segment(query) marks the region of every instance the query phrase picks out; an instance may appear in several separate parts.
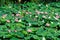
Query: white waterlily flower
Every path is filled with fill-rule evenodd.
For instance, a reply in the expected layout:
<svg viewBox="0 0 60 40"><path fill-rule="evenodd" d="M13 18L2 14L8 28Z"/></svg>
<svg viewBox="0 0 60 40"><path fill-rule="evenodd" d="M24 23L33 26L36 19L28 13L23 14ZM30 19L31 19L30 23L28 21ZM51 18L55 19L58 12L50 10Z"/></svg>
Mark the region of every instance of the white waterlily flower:
<svg viewBox="0 0 60 40"><path fill-rule="evenodd" d="M44 23L44 20L41 21Z"/></svg>
<svg viewBox="0 0 60 40"><path fill-rule="evenodd" d="M40 6L41 6L41 4L37 5Z"/></svg>
<svg viewBox="0 0 60 40"><path fill-rule="evenodd" d="M37 18L39 16L34 16Z"/></svg>
<svg viewBox="0 0 60 40"><path fill-rule="evenodd" d="M54 23L52 22L51 22L52 24Z"/></svg>
<svg viewBox="0 0 60 40"><path fill-rule="evenodd" d="M56 24L60 24L59 22Z"/></svg>
<svg viewBox="0 0 60 40"><path fill-rule="evenodd" d="M12 8L12 6L9 6L9 8Z"/></svg>
<svg viewBox="0 0 60 40"><path fill-rule="evenodd" d="M55 17L54 17L57 21L59 19Z"/></svg>
<svg viewBox="0 0 60 40"><path fill-rule="evenodd" d="M46 16L44 15L41 17L46 18Z"/></svg>
<svg viewBox="0 0 60 40"><path fill-rule="evenodd" d="M21 2L21 0L17 0L20 2Z"/></svg>
<svg viewBox="0 0 60 40"><path fill-rule="evenodd" d="M42 40L46 40L45 36L44 38L43 36Z"/></svg>
<svg viewBox="0 0 60 40"><path fill-rule="evenodd" d="M18 13L21 13L19 10Z"/></svg>
<svg viewBox="0 0 60 40"><path fill-rule="evenodd" d="M21 18L18 22L22 22Z"/></svg>
<svg viewBox="0 0 60 40"><path fill-rule="evenodd" d="M31 23L29 23L29 26L31 26Z"/></svg>
<svg viewBox="0 0 60 40"><path fill-rule="evenodd" d="M50 19L52 17L49 16L48 18Z"/></svg>
<svg viewBox="0 0 60 40"><path fill-rule="evenodd" d="M30 17L32 16L31 14Z"/></svg>
<svg viewBox="0 0 60 40"><path fill-rule="evenodd" d="M58 13L55 13L55 15L58 15Z"/></svg>
<svg viewBox="0 0 60 40"><path fill-rule="evenodd" d="M48 7L47 3L46 6L47 7Z"/></svg>

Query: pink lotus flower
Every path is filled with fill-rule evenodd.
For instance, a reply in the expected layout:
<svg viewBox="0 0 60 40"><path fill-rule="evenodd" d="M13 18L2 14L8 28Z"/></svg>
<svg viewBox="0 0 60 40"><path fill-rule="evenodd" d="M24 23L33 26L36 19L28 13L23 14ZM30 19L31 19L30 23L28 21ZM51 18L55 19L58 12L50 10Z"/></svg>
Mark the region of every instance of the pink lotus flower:
<svg viewBox="0 0 60 40"><path fill-rule="evenodd" d="M33 14L30 12L26 12L26 14Z"/></svg>
<svg viewBox="0 0 60 40"><path fill-rule="evenodd" d="M39 14L40 14L40 11L36 10L36 13Z"/></svg>
<svg viewBox="0 0 60 40"><path fill-rule="evenodd" d="M20 16L20 14L16 14L16 16Z"/></svg>
<svg viewBox="0 0 60 40"><path fill-rule="evenodd" d="M26 14L29 14L29 12L26 12Z"/></svg>
<svg viewBox="0 0 60 40"><path fill-rule="evenodd" d="M17 32L17 30L14 30L14 32Z"/></svg>
<svg viewBox="0 0 60 40"><path fill-rule="evenodd" d="M10 20L6 20L6 22L10 23Z"/></svg>
<svg viewBox="0 0 60 40"><path fill-rule="evenodd" d="M18 22L20 20L16 19L15 18L15 22Z"/></svg>
<svg viewBox="0 0 60 40"><path fill-rule="evenodd" d="M43 15L42 17L45 18L47 17Z"/></svg>
<svg viewBox="0 0 60 40"><path fill-rule="evenodd" d="M50 26L50 24L48 23L46 23L46 26Z"/></svg>
<svg viewBox="0 0 60 40"><path fill-rule="evenodd" d="M28 29L27 32L32 32L32 30L30 29Z"/></svg>
<svg viewBox="0 0 60 40"><path fill-rule="evenodd" d="M11 15L14 16L14 14Z"/></svg>
<svg viewBox="0 0 60 40"><path fill-rule="evenodd" d="M5 14L1 17L4 18L8 15L6 14Z"/></svg>
<svg viewBox="0 0 60 40"><path fill-rule="evenodd" d="M30 11L29 14L32 14Z"/></svg>
<svg viewBox="0 0 60 40"><path fill-rule="evenodd" d="M44 12L44 14L49 14L46 12Z"/></svg>
<svg viewBox="0 0 60 40"><path fill-rule="evenodd" d="M8 30L8 32L11 32L11 30Z"/></svg>
<svg viewBox="0 0 60 40"><path fill-rule="evenodd" d="M60 16L58 15L56 15L56 18L60 18Z"/></svg>

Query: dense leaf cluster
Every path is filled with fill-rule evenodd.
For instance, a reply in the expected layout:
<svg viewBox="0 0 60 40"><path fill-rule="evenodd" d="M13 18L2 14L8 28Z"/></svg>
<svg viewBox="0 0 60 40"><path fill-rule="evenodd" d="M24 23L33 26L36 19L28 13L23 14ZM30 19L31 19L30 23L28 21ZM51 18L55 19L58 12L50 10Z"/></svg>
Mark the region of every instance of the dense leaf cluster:
<svg viewBox="0 0 60 40"><path fill-rule="evenodd" d="M0 5L2 5L12 3L24 3L29 2L40 3L44 3L55 2L60 1L60 0L0 0Z"/></svg>
<svg viewBox="0 0 60 40"><path fill-rule="evenodd" d="M60 40L60 8L59 3L53 3L44 5L42 4L38 4L38 5L34 3L27 3L25 4L10 4L7 6L8 5L2 6L0 8L0 39L3 40ZM52 5L55 4L57 5Z"/></svg>

